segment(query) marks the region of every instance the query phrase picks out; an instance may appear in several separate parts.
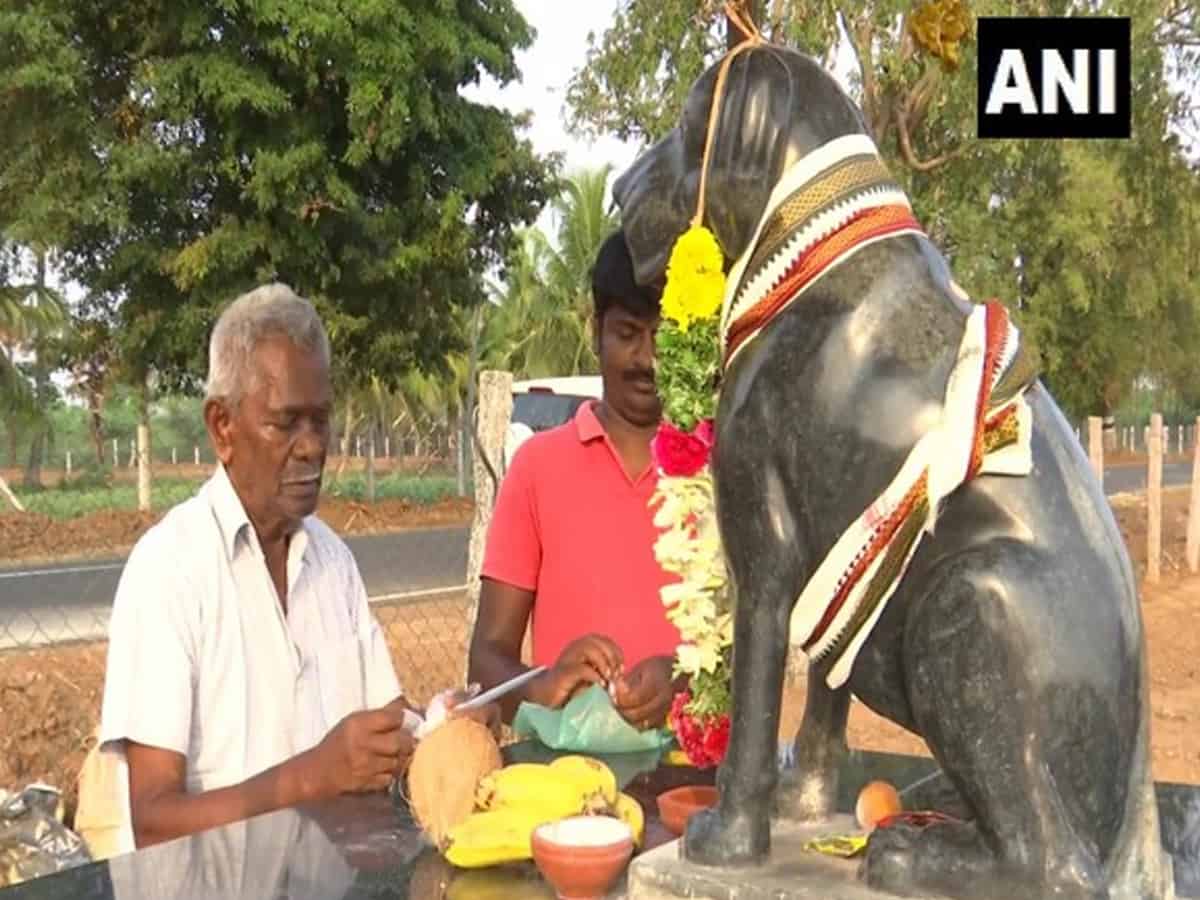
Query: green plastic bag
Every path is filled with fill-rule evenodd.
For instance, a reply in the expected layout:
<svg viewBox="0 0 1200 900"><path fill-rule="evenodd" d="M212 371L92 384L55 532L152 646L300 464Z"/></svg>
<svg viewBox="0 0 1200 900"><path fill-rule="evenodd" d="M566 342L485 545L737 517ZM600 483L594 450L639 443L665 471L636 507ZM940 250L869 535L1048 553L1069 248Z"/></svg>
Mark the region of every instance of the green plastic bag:
<svg viewBox="0 0 1200 900"><path fill-rule="evenodd" d="M559 710L524 702L519 707L512 726L518 737L534 737L550 748L563 751L598 754L613 753L629 753L661 750L671 742L672 734L664 729L640 731L625 721L615 709L607 692L600 686L594 685L578 694Z"/></svg>

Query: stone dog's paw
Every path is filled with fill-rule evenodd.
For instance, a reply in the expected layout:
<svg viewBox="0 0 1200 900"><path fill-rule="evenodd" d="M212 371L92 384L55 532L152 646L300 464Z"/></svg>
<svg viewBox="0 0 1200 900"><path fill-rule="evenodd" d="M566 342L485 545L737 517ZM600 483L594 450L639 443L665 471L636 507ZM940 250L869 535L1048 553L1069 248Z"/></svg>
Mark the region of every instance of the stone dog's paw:
<svg viewBox="0 0 1200 900"><path fill-rule="evenodd" d="M750 865L763 861L769 849L769 827L763 816L757 822L745 816L729 814L718 808L701 810L689 817L682 841L681 852L684 858L696 864L718 866Z"/></svg>

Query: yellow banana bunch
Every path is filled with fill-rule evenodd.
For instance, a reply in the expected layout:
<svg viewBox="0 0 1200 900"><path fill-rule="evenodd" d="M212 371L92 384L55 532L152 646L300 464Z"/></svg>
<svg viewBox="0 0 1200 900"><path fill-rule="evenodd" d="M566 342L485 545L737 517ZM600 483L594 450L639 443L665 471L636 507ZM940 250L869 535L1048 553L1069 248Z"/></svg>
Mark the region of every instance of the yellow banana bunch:
<svg viewBox="0 0 1200 900"><path fill-rule="evenodd" d="M632 829L635 846L641 847L644 836L644 826L645 822L644 811L638 800L623 792L617 795L612 814L624 821Z"/></svg>
<svg viewBox="0 0 1200 900"><path fill-rule="evenodd" d="M483 811L517 810L539 818L541 822L553 821L584 812L585 796L572 779L544 764L520 763L507 766L483 777L480 781L476 794L476 806Z"/></svg>
<svg viewBox="0 0 1200 900"><path fill-rule="evenodd" d="M549 764L551 771L563 776L571 782L582 797L584 802L583 812L604 812L611 808L617 797L617 783L615 775L607 765L595 759L578 755L571 755L558 758Z"/></svg>
<svg viewBox="0 0 1200 900"><path fill-rule="evenodd" d="M515 809L501 809L474 813L448 833L445 857L451 864L463 868L478 868L532 858L531 839L534 829L544 821L534 814Z"/></svg>
<svg viewBox="0 0 1200 900"><path fill-rule="evenodd" d="M538 825L581 814L613 815L625 821L634 833L635 844L640 845L644 835L644 812L639 802L625 793L618 793L615 775L604 763L582 756L564 756L549 764L517 763L495 770L480 779L475 796L476 811L448 833L444 854L447 861L462 868L476 868L532 858L531 835Z"/></svg>

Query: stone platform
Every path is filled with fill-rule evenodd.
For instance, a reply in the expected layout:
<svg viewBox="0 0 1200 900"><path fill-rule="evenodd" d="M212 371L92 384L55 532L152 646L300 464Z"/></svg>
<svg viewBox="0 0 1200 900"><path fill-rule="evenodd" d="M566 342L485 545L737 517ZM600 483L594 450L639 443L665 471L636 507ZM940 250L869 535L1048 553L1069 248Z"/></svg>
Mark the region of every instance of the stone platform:
<svg viewBox="0 0 1200 900"><path fill-rule="evenodd" d="M812 827L777 827L772 830L772 855L766 864L749 869L717 869L697 866L683 861L679 854L679 841L673 841L640 855L630 866L627 884L627 900L672 900L677 897L698 900L886 900L895 900L895 896L870 889L857 877L861 858L843 859L803 849L808 840L821 836L860 833L853 817L841 815L828 822ZM942 896L929 895L921 900L944 900Z"/></svg>

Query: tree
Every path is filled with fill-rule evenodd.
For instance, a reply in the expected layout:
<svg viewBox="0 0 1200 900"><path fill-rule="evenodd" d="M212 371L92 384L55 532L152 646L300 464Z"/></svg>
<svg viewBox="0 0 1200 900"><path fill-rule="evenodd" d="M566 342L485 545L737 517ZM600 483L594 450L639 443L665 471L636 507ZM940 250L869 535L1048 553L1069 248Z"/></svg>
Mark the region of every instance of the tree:
<svg viewBox="0 0 1200 900"><path fill-rule="evenodd" d="M62 296L46 283L46 251L39 252L33 264L34 272L29 274L24 248L12 243L0 245L0 411L9 414L35 414L37 409L34 387L20 372L17 365L17 355L23 349L30 350L34 341L48 337L61 329L66 321Z"/></svg>
<svg viewBox="0 0 1200 900"><path fill-rule="evenodd" d="M567 92L573 123L580 128L613 132L623 139L652 143L673 127L691 84L733 42L722 3L693 0L627 0L621 4L611 26L600 38L590 35L586 63L573 77ZM911 132L919 113L924 115L936 75L926 74L922 49L908 23L915 4L899 0L844 4L829 0L769 0L753 4L737 4L755 19L769 40L807 50L831 68L842 28L848 36L860 65L860 99L877 141L885 144L888 128L897 123L899 110L909 107L906 124ZM960 5L951 1L947 24L953 26ZM943 53L957 54L957 40L948 38ZM879 77L885 64L891 64L886 81Z"/></svg>
<svg viewBox="0 0 1200 900"><path fill-rule="evenodd" d="M552 205L555 234L554 240L540 229L527 229L509 264L508 280L500 292L500 302L488 321L483 340L494 348L486 357L520 377L539 377L577 374L596 371L592 326L591 270L600 246L618 224L615 216L604 207L611 166L577 173L569 179Z"/></svg>
<svg viewBox="0 0 1200 900"><path fill-rule="evenodd" d="M87 412L87 426L97 466L103 468L106 464L106 405L111 392L119 380L114 356L117 351L117 341L113 334L116 312L110 298L88 297L71 307L70 326L61 337L50 345L54 368L66 372L71 381L71 391L84 401Z"/></svg>
<svg viewBox="0 0 1200 900"><path fill-rule="evenodd" d="M1195 177L1181 162L1182 148L1170 137L1194 118L1195 106L1165 78L1171 72L1196 83L1197 41L1195 4L1179 1L981 0L968 6L960 0L880 0L851 4L828 0L769 0L760 7L759 24L768 38L809 51L831 67L842 34L857 68L850 85L883 158L908 192L919 220L949 259L960 282L977 298L998 297L1008 303L1047 361L1048 378L1071 415L1108 412L1146 361L1138 336L1166 327L1168 310L1176 333L1196 318L1195 299L1178 274L1187 269L1174 254L1184 233L1194 233L1195 220L1186 218L1183 185ZM975 138L976 96L974 26L975 15L1077 15L1129 15L1133 22L1134 140L1087 142L1087 146L1045 141L980 141ZM576 127L649 143L674 126L692 81L725 49L721 4L696 0L626 0L606 33L590 40L586 61L571 80L568 97Z"/></svg>
<svg viewBox="0 0 1200 900"><path fill-rule="evenodd" d="M65 323L63 298L48 283L48 249L36 246L31 253L17 245L7 249L8 263L3 268L6 277L0 283L0 331L15 350L11 353L0 351L0 410L6 410L12 430L24 429L29 437L28 455L24 475L24 487L30 490L41 490L41 469L47 443L53 435L49 408L56 395L47 358L47 346L52 339L61 333ZM28 282L20 277L26 273L25 257L33 256ZM24 351L31 360L23 365L17 363L17 351Z"/></svg>
<svg viewBox="0 0 1200 900"><path fill-rule="evenodd" d="M522 119L464 97L460 89L488 75L503 84L518 76L513 53L531 42L531 31L509 0L392 0L347 6L336 0L245 4L150 0L113 8L78 1L24 0L0 13L0 36L13 51L0 60L0 79L13 88L0 97L0 128L22 151L0 165L0 185L21 184L33 199L19 206L0 205L0 220L54 221L73 278L118 305L115 358L126 378L142 389L147 411L152 378L163 388L197 390L204 367L205 337L223 303L254 284L277 278L316 300L329 324L338 361L345 371L392 376L437 360L447 350L444 322L451 307L482 298L482 273L504 263L514 227L533 220L544 201L554 168L518 136ZM52 183L63 203L48 197L33 175L54 153L77 183ZM41 108L62 113L39 118Z"/></svg>

